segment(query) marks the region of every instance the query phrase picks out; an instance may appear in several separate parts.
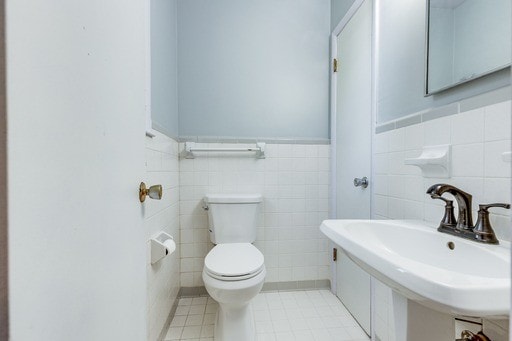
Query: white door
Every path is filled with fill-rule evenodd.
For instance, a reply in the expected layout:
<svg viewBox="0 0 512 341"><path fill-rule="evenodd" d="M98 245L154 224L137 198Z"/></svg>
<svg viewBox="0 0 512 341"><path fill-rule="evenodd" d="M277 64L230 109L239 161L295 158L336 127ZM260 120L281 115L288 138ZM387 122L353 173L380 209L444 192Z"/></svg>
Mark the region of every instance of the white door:
<svg viewBox="0 0 512 341"><path fill-rule="evenodd" d="M146 243L143 222L143 208L138 199L138 185L145 177L145 78L143 2L108 1L92 0L70 4L57 1L38 2L8 1L7 34L9 177L9 274L10 340L93 341L111 340L138 341L146 339Z"/></svg>
<svg viewBox="0 0 512 341"><path fill-rule="evenodd" d="M371 169L371 115L372 105L371 70L371 45L372 11L371 1L366 0L360 7L337 36L337 70L335 74L336 88L335 98L336 102L336 133L336 218L351 219L370 219L370 187L354 186L354 178L370 177Z"/></svg>
<svg viewBox="0 0 512 341"><path fill-rule="evenodd" d="M334 159L335 203L333 208L336 219L370 219L370 187L355 186L354 179L370 178L371 170L372 88L371 52L372 44L372 2L368 0L355 1L355 3L333 33L332 38L333 58L337 59L337 71L333 74L332 85L333 143L335 147ZM338 296L367 333L370 334L370 276L349 259L343 252L339 252L336 268L336 292Z"/></svg>

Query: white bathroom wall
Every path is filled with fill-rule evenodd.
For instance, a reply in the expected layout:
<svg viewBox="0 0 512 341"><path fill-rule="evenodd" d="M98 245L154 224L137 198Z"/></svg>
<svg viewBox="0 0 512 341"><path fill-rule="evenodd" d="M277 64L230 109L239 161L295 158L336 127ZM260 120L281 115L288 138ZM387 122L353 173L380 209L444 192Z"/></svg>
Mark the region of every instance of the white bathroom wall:
<svg viewBox="0 0 512 341"><path fill-rule="evenodd" d="M162 184L163 188L163 195L161 201L147 199L143 207L145 222L145 233L147 244L146 266L147 270L147 293L148 341L155 341L162 331L171 312L180 288L180 255L179 242L180 238L179 219L179 171L178 142L160 133L155 132L156 136L152 138L146 137L146 185ZM151 262L149 239L162 231L171 235L177 243L177 250L152 266Z"/></svg>
<svg viewBox="0 0 512 341"><path fill-rule="evenodd" d="M425 193L429 186L438 183L448 183L458 187L473 195L473 216L476 223L478 204L498 202L511 203L511 163L503 162L500 154L511 150L511 100L424 122L374 135L374 203L373 217L380 219L422 219L435 225L442 219L444 204L439 200L433 200ZM440 144L452 144L452 177L448 179L423 178L419 167L404 165L404 159L420 156L422 147ZM491 209L491 222L500 239L511 241L510 220L510 210L498 209Z"/></svg>
<svg viewBox="0 0 512 341"><path fill-rule="evenodd" d="M326 237L322 235L318 228L322 220L328 218L329 154L329 145L279 144L267 144L266 159L257 159L253 156L209 154L203 154L194 159L180 159L180 213L181 235L181 287L195 287L204 285L201 276L205 256L212 247L207 228L207 214L202 208L202 199L206 193L262 193L264 200L258 224L258 231L256 245L264 254L267 271L266 283L325 280L330 278L328 243ZM238 147L254 145L234 144L222 144L222 147L231 146ZM215 143L208 146L221 146Z"/></svg>

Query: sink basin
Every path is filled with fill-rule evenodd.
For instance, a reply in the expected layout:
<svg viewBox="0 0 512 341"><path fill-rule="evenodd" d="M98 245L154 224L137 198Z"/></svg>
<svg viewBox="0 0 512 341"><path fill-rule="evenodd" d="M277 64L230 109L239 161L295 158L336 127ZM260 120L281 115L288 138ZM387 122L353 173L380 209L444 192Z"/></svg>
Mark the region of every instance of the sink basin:
<svg viewBox="0 0 512 341"><path fill-rule="evenodd" d="M455 315L462 315L482 317L503 317L510 314L510 244L502 241L500 245L487 245L478 243L437 232L435 227L419 221L393 220L324 220L319 229L331 240L342 248L352 260L372 275L406 297L438 311Z"/></svg>

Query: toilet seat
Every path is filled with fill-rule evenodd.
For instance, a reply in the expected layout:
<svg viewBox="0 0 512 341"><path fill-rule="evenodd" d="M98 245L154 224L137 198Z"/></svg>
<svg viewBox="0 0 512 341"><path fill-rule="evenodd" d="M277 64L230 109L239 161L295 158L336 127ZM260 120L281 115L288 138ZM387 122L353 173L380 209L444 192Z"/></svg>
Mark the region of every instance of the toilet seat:
<svg viewBox="0 0 512 341"><path fill-rule="evenodd" d="M262 272L264 268L264 256L256 247L249 243L228 243L226 244L218 244L209 252L205 259L204 266L205 272L210 276L216 279L224 281L238 281L248 279L256 276Z"/></svg>

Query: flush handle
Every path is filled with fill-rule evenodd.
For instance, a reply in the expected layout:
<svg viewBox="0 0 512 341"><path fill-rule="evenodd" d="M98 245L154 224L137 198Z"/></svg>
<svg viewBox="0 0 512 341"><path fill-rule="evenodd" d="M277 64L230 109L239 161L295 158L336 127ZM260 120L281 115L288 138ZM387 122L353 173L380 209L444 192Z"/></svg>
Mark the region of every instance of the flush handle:
<svg viewBox="0 0 512 341"><path fill-rule="evenodd" d="M358 187L367 188L369 183L367 177L362 177L364 178L354 178L354 180L353 182L355 187Z"/></svg>

